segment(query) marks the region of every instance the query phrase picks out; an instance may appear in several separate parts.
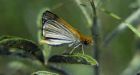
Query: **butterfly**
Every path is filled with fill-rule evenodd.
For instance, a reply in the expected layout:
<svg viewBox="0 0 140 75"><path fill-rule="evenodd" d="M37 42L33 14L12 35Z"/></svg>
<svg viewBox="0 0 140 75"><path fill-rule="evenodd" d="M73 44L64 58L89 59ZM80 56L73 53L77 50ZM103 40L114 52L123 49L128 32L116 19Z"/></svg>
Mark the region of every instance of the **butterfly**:
<svg viewBox="0 0 140 75"><path fill-rule="evenodd" d="M63 44L68 44L69 47L73 47L73 48L70 53L72 53L77 47L82 46L82 50L84 53L83 48L83 46L86 45L92 45L93 41L91 37L86 36L82 34L77 30L71 26L71 25L61 18L60 18L55 14L47 10L48 11L45 11L42 15L42 36L43 36L45 40L43 42L47 43L48 45L55 46L59 46Z"/></svg>

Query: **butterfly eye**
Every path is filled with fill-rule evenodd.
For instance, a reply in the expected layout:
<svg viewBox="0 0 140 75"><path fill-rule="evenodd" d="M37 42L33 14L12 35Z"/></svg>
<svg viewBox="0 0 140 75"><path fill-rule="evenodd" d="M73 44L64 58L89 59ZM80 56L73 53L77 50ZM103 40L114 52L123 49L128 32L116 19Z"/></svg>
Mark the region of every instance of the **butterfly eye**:
<svg viewBox="0 0 140 75"><path fill-rule="evenodd" d="M89 43L89 41L88 40L84 40L83 43L84 45L88 45Z"/></svg>

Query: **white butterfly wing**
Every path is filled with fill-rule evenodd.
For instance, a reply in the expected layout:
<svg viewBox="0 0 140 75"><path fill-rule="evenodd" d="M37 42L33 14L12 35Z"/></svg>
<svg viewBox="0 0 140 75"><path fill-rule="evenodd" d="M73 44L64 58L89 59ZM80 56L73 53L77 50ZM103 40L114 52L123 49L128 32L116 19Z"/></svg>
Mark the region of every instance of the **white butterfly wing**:
<svg viewBox="0 0 140 75"><path fill-rule="evenodd" d="M49 20L45 22L43 26L43 35L46 39L46 43L50 45L59 45L67 43L73 43L75 40L75 38L73 34L71 33L73 32L71 32L63 25L54 20Z"/></svg>

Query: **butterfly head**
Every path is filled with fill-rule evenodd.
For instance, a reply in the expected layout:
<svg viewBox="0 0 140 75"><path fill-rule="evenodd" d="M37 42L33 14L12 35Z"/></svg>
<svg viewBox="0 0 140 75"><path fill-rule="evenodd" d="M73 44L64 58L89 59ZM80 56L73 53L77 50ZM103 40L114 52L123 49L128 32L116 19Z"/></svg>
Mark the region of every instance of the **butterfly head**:
<svg viewBox="0 0 140 75"><path fill-rule="evenodd" d="M93 45L93 41L91 37L83 36L83 39L82 37L81 42L85 45Z"/></svg>

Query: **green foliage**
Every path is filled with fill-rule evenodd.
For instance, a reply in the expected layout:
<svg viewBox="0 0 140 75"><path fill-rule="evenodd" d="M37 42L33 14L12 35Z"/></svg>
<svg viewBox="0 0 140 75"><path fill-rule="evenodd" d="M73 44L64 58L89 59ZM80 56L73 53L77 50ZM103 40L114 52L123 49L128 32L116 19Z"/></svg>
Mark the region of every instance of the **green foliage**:
<svg viewBox="0 0 140 75"><path fill-rule="evenodd" d="M74 64L81 64L94 66L94 65L98 66L98 65L97 61L90 56L88 55L78 53L76 54L70 54L56 55L52 56L49 60L49 62L57 63L61 63Z"/></svg>
<svg viewBox="0 0 140 75"><path fill-rule="evenodd" d="M134 32L140 39L140 32L134 27L135 26L126 22L124 23L128 26L129 30L130 28L132 32Z"/></svg>
<svg viewBox="0 0 140 75"><path fill-rule="evenodd" d="M30 58L30 60L34 60L32 59L36 58L36 60L39 60L41 64L42 63L44 66L45 64L44 56L40 47L40 45L38 45L30 40L25 39L17 37L11 36L3 36L1 37L0 38L0 54L3 55L15 56L19 56L21 58ZM79 54L65 55L67 54L63 55L56 55L51 57L48 62L62 63L73 64L82 64L94 66L95 65L99 66L98 65L98 64L96 60L91 57L87 55L80 54L78 53ZM40 75L44 74L51 75L58 75L60 74L51 73L53 72L43 71L39 71L32 74L33 75L37 75L35 74Z"/></svg>
<svg viewBox="0 0 140 75"><path fill-rule="evenodd" d="M38 41L40 44L43 50L42 50L44 54L44 58L46 59L44 59L47 64L47 60L49 56L51 51L51 47L46 44L42 43L41 40L45 38L43 37L42 36L42 15L44 11L45 13L45 11L50 9L47 8L43 8L43 10L42 8L38 14L37 20L38 30L39 28L38 33Z"/></svg>
<svg viewBox="0 0 140 75"><path fill-rule="evenodd" d="M0 0L0 7L1 11L0 18L0 35L12 35L12 37L7 36L5 38L5 36L0 38L0 42L3 46L0 46L0 74L5 75L5 74L1 72L5 72L8 75L20 75L24 74L25 75L30 75L29 71L32 72L34 72L42 70L42 68L37 67L37 65L32 65L28 63L23 61L23 66L21 67L28 67L23 70L16 69L20 73L16 74L14 73L13 69L17 68L18 64L16 63L14 67L9 69L9 65L12 59L12 63L18 61L16 60L20 60L20 58L28 58L32 61L33 59L38 60L35 55L31 53L34 51L38 54L37 47L36 46L40 47L39 48L39 55L41 51L44 56L44 62L48 65L48 58L54 54L60 54L57 56L63 56L59 53L62 52L59 50L63 50L66 48L56 47L51 47L45 44L41 43L33 43L35 42L39 42L42 38L40 38L41 32L40 33L41 28L41 24L36 23L36 22L40 22L41 19L37 15L41 15L40 9L41 10L43 9L41 8L46 8L52 11L72 25L74 27L84 34L91 35L90 30L92 18L94 16L91 11L91 7L88 1L90 0L13 0L15 1L9 0ZM100 66L99 66L101 69L100 73L106 75L119 75L124 71L126 72L125 73L121 75L133 75L138 73L139 69L139 64L140 60L138 59L140 54L134 55L137 53L139 53L138 48L140 48L135 46L139 46L138 42L139 38L137 38L140 34L139 35L140 32L136 30L139 29L139 25L140 23L139 18L135 19L131 18L131 20L133 19L135 23L136 24L134 24L129 21L124 20L127 19L132 15L129 14L137 12L134 10L138 10L140 5L140 0L95 0L97 4L96 5L98 18L99 20L99 24L102 30L100 34L102 40L112 32L117 29L117 30L117 32L113 35L112 39L113 40L109 39L109 45L103 47L100 43L102 50L101 48L99 57L100 61ZM89 68L85 70L85 65L80 66L80 68L74 66L74 68L72 67L62 67L57 65L58 67L66 70L73 75L93 75L93 68ZM35 48L33 48L28 46L21 43L14 43L21 40L28 41L28 45L34 44L36 48L35 50L31 50ZM87 54L93 54L91 50L86 50L89 48L85 48ZM6 57L8 56L12 56L15 58L19 55L19 59L13 59ZM11 43L8 44L4 47L6 41ZM25 39L20 39L19 40L19 36L24 38ZM135 18L140 16L138 15L137 15L133 17ZM11 42L11 40L13 39L15 39L16 40ZM80 56L77 58L81 58L83 59L84 58ZM14 46L14 45L14 44L19 46L20 47ZM123 26L120 26L120 24L124 24ZM122 28L125 26L127 27L124 29ZM30 41L30 40L34 40L35 41L34 42ZM47 68L47 69L43 69L48 71L48 66ZM99 7L98 4L102 4ZM135 33L137 36L133 36ZM120 27L122 27L121 30L119 29ZM130 30L126 29L129 27ZM13 37L14 36L18 36L18 37ZM22 72L25 71L25 74ZM132 9L132 5L133 3L133 7ZM37 36L38 31L39 32L39 33ZM104 41L102 41L105 45ZM76 56L72 56L70 57L74 57ZM36 70L32 71L32 69Z"/></svg>
<svg viewBox="0 0 140 75"><path fill-rule="evenodd" d="M135 25L128 23L130 22L124 21L122 23L127 26L128 26L129 29L133 32L139 37L140 37L140 32L134 27ZM115 18L117 20L121 20L123 19L116 14L107 10L103 8L99 9L104 12L113 18ZM134 15L135 15L135 14L134 13ZM138 16L138 15L137 14L137 16Z"/></svg>
<svg viewBox="0 0 140 75"><path fill-rule="evenodd" d="M0 47L2 48L6 48L7 49L7 53L12 54L10 55L14 54L24 56L22 57L36 58L42 62L43 64L44 62L44 60L42 52L39 46L30 40L25 39L17 37L11 36L2 36L0 39L1 40L0 43ZM2 54L4 51L1 50ZM6 53L6 50L5 51Z"/></svg>
<svg viewBox="0 0 140 75"><path fill-rule="evenodd" d="M46 71L38 71L31 74L32 75L61 75L59 74Z"/></svg>

